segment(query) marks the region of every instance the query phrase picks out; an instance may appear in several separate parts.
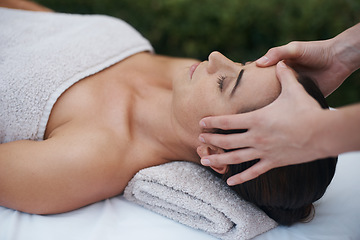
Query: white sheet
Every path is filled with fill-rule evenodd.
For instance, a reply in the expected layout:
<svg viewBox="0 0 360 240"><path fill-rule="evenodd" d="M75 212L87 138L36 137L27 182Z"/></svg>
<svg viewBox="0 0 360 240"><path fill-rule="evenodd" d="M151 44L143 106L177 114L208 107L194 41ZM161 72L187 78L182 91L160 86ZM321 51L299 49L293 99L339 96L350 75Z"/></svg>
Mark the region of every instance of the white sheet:
<svg viewBox="0 0 360 240"><path fill-rule="evenodd" d="M104 240L133 239L152 239L160 240L165 239L178 240L188 239L205 240L216 239L208 234L192 229L168 219L127 201L121 195L68 213L48 216L31 215L0 207L0 240L45 240L100 239ZM349 239L360 239L360 188L359 184L360 180L360 152L342 154L339 158L337 170L334 179L324 197L316 203L316 217L308 224L297 224L291 227L278 227L254 239L258 240L274 240L284 239L305 240L324 239L328 240Z"/></svg>

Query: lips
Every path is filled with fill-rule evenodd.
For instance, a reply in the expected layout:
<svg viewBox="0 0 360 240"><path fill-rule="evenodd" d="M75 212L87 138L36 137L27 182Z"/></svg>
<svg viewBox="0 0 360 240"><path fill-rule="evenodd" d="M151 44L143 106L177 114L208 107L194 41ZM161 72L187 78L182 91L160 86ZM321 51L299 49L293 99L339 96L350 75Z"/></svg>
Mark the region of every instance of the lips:
<svg viewBox="0 0 360 240"><path fill-rule="evenodd" d="M189 73L190 75L190 79L192 79L192 77L196 69L200 63L195 63L197 64L193 64L190 68Z"/></svg>

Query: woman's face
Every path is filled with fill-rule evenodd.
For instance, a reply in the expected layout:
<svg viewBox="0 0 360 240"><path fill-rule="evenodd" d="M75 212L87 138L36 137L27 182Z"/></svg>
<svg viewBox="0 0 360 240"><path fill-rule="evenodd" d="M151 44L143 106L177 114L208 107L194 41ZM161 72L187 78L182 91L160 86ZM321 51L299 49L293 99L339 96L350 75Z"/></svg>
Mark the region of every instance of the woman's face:
<svg viewBox="0 0 360 240"><path fill-rule="evenodd" d="M208 60L192 66L182 72L178 78L174 79L173 86L173 113L176 120L182 127L196 135L200 132L199 121L204 117L209 116L240 113L258 109L269 104L276 99L280 92L280 84L276 78L275 67L261 68L256 67L255 63L243 64L233 62L218 52L213 52L209 55Z"/></svg>

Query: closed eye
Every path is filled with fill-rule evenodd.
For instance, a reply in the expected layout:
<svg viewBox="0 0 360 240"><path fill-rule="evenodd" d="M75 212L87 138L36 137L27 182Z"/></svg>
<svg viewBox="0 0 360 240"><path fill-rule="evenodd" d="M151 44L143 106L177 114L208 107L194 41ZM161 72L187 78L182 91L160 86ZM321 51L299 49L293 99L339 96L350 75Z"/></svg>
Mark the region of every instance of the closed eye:
<svg viewBox="0 0 360 240"><path fill-rule="evenodd" d="M225 79L227 79L225 78L227 77L222 75L218 77L218 81L217 81L220 91L222 92Z"/></svg>

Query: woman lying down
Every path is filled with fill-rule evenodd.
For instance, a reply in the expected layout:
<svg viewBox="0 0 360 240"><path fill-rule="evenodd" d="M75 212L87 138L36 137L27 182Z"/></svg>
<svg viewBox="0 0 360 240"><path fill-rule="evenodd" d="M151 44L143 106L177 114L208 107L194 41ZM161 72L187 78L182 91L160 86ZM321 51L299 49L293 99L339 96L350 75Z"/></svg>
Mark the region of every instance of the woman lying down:
<svg viewBox="0 0 360 240"><path fill-rule="evenodd" d="M206 61L160 56L153 53L151 45L134 29L122 21L111 17L37 12L9 9L17 7L19 2L13 1L10 5L6 2L1 5L7 8L0 8L0 41L2 52L0 64L0 143L0 205L21 211L38 214L49 214L67 212L122 193L130 179L141 169L174 161L187 161L199 163L198 148L210 154L222 150L201 144L197 137L202 130L198 123L201 118L212 115L243 113L263 107L275 100L281 91L274 67L257 68L255 63L243 64L233 62L218 52L212 52ZM262 175L256 179L233 188L244 199L255 204L277 222L286 225L305 220L312 214L312 203L323 195L334 174L337 158L333 158L275 169ZM327 107L325 100L315 85L307 77L299 76L299 81L323 108ZM225 179L249 167L252 163L245 163L214 170ZM47 10L42 7L31 3L20 5L27 10Z"/></svg>

